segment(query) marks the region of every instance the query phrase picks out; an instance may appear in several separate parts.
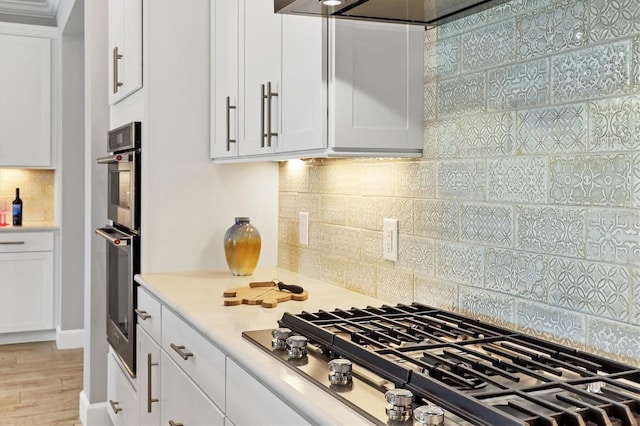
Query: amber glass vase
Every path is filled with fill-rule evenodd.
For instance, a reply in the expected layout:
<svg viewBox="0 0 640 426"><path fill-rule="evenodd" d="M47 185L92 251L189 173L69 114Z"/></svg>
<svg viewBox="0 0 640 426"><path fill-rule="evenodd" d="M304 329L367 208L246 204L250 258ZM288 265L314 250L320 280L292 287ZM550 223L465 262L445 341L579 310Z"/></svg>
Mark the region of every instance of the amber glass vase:
<svg viewBox="0 0 640 426"><path fill-rule="evenodd" d="M260 255L261 245L261 239L260 234L256 228L250 224L250 218L246 217L235 217L235 224L226 231L224 238L224 245L226 260L229 268L233 275L243 276L252 274L256 267Z"/></svg>

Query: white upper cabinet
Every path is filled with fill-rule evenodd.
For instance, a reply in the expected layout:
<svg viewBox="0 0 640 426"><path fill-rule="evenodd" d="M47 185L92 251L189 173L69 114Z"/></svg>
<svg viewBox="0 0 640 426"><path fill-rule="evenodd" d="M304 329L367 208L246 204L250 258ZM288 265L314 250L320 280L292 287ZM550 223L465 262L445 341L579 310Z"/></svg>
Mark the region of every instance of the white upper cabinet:
<svg viewBox="0 0 640 426"><path fill-rule="evenodd" d="M232 67L219 52L227 49L226 40L235 40L234 35L224 33L231 27L222 23L219 12L212 32L214 51L212 68L216 88L212 97L213 130L211 155L214 159L265 160L310 157L353 156L420 156L422 152L423 86L423 27L274 14L271 2L246 0L238 2L238 102L226 109L226 98L219 93L225 78L229 82ZM230 0L217 0L213 9L228 9ZM228 133L235 142L228 143ZM237 125L233 117L237 114Z"/></svg>
<svg viewBox="0 0 640 426"><path fill-rule="evenodd" d="M51 96L52 90L51 39L42 37L0 34L0 166L31 167L51 167L52 134L51 125Z"/></svg>
<svg viewBox="0 0 640 426"><path fill-rule="evenodd" d="M109 47L108 51L109 57L108 83L109 91L109 103L113 105L142 87L142 0L109 0L108 8L109 12Z"/></svg>

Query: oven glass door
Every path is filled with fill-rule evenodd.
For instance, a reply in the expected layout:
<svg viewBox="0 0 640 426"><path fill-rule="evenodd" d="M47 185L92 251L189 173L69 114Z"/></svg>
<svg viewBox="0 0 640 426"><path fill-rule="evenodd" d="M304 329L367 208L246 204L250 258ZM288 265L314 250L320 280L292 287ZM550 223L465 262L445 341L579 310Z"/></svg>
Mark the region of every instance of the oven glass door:
<svg viewBox="0 0 640 426"><path fill-rule="evenodd" d="M135 348L135 319L134 315L135 299L135 285L133 277L137 270L139 247L138 236L112 227L97 229L96 233L107 240L107 340L118 354L129 370L131 375L135 375L135 362L134 358Z"/></svg>
<svg viewBox="0 0 640 426"><path fill-rule="evenodd" d="M108 219L116 223L129 229L135 230L139 230L139 213L136 208L139 203L139 153L135 152L118 154L99 159L98 162L108 164Z"/></svg>

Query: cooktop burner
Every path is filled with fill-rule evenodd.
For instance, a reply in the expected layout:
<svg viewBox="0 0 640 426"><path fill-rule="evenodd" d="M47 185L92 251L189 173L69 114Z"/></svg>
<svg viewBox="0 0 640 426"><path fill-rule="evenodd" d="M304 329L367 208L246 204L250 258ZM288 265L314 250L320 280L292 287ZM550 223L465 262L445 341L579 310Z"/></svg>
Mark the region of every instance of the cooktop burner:
<svg viewBox="0 0 640 426"><path fill-rule="evenodd" d="M410 305L373 307L294 314L286 313L279 322L280 329L289 330L288 335L277 344L271 343L272 331L243 333L247 338L319 384L377 423L412 422L406 414L421 405L442 407L447 413L445 424L505 425L637 425L640 421L640 370L631 366L424 305L415 303ZM354 380L346 386L329 384L330 367L326 364L333 359L347 360L353 364ZM369 385L372 398L351 403L351 394ZM393 403L406 400L406 395L387 395L391 389L410 391L412 403L400 408ZM343 377L344 365L332 365L334 381L341 383L349 380ZM388 408L372 407L375 403ZM296 341L289 345L291 335ZM310 342L304 348L302 340Z"/></svg>

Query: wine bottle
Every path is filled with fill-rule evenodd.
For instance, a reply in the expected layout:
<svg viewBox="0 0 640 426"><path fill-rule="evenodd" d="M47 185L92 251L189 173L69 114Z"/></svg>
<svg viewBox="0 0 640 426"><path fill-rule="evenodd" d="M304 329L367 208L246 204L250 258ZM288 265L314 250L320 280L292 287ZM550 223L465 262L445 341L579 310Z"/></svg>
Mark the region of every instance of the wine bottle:
<svg viewBox="0 0 640 426"><path fill-rule="evenodd" d="M16 197L12 204L13 226L22 226L23 203L20 197L19 192L19 188L16 188Z"/></svg>

